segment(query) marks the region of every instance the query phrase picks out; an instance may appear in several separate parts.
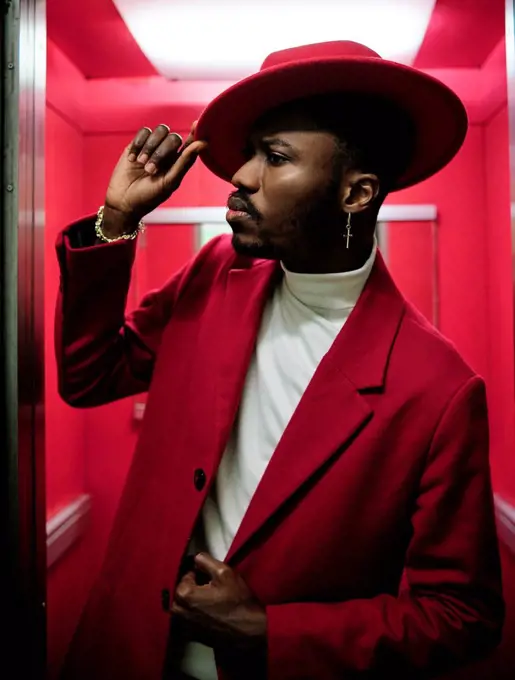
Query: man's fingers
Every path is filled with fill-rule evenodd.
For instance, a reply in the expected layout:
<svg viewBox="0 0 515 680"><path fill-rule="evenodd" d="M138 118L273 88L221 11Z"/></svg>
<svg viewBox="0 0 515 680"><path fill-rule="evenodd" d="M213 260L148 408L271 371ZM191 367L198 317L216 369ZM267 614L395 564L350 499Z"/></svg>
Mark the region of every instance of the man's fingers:
<svg viewBox="0 0 515 680"><path fill-rule="evenodd" d="M219 596L213 590L210 584L204 585L197 585L196 576L194 572L188 572L181 580L176 589L174 597L174 602L178 608L189 611L201 609L206 605L211 605Z"/></svg>
<svg viewBox="0 0 515 680"><path fill-rule="evenodd" d="M180 142L179 147L182 145L181 152L195 141L195 135L197 124L196 120L192 125L188 136L184 142L178 133L171 133L169 127L165 124L158 125L153 131L150 127L145 127L139 130L135 137L127 147L127 151L129 156L129 160L133 162L137 159L143 163L148 162L142 157L146 156L150 157L162 142L171 134L177 137Z"/></svg>
<svg viewBox="0 0 515 680"><path fill-rule="evenodd" d="M205 553L200 553L195 556L195 563L197 568L208 575L214 580L221 580L227 573L230 569L225 563L217 560L211 556Z"/></svg>
<svg viewBox="0 0 515 680"><path fill-rule="evenodd" d="M181 605L186 606L190 600L194 589L198 587L196 583L195 576L194 572L188 572L181 580L176 589L174 599Z"/></svg>
<svg viewBox="0 0 515 680"><path fill-rule="evenodd" d="M144 165L163 141L170 135L170 128L166 125L162 124L157 126L146 141L137 157L138 162ZM179 138L182 145L182 140L179 135L176 136Z"/></svg>
<svg viewBox="0 0 515 680"><path fill-rule="evenodd" d="M163 124L156 127L153 131L147 127L141 129L126 149L129 161L143 164L147 174L163 182L163 190L171 193L179 187L184 177L193 165L201 152L207 147L207 143L203 141L195 141L196 121L195 121L185 142L184 143L180 135L175 132L171 133L169 127Z"/></svg>
<svg viewBox="0 0 515 680"><path fill-rule="evenodd" d="M148 160L145 166L145 171L149 174L155 174L159 172L167 172L173 165L177 159L179 149L182 143L181 137L175 133L171 133L159 144Z"/></svg>
<svg viewBox="0 0 515 680"><path fill-rule="evenodd" d="M128 150L129 155L129 159L131 162L135 161L138 156L143 148L143 147L152 133L152 129L145 127L140 129L133 140L129 145Z"/></svg>
<svg viewBox="0 0 515 680"><path fill-rule="evenodd" d="M179 187L184 177L193 165L195 162L198 156L207 146L207 142L198 141L192 143L181 152L177 160L167 173L165 179L165 181L171 189L175 191Z"/></svg>
<svg viewBox="0 0 515 680"><path fill-rule="evenodd" d="M188 136L184 143L183 147L182 147L181 151L183 151L191 144L192 144L195 139L195 133L197 125L197 121L194 121L191 128Z"/></svg>

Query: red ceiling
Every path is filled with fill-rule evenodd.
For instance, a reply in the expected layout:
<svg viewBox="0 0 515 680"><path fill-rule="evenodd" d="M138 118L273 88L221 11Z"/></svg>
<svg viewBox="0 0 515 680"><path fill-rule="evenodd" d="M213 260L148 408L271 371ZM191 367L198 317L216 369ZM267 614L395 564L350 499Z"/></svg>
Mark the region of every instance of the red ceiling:
<svg viewBox="0 0 515 680"><path fill-rule="evenodd" d="M108 78L150 76L157 72L142 52L121 18L111 0L47 0L47 12L48 36L87 78Z"/></svg>
<svg viewBox="0 0 515 680"><path fill-rule="evenodd" d="M143 54L122 20L111 0L47 0L48 30L49 38L59 47L87 78L104 78L135 77L156 75L156 71ZM424 69L447 68L472 68L481 66L504 34L504 0L437 0L433 16L415 65Z"/></svg>
<svg viewBox="0 0 515 680"><path fill-rule="evenodd" d="M505 0L437 0L434 12L424 40L415 63L418 68L424 69L447 68L480 68L503 36L505 28Z"/></svg>

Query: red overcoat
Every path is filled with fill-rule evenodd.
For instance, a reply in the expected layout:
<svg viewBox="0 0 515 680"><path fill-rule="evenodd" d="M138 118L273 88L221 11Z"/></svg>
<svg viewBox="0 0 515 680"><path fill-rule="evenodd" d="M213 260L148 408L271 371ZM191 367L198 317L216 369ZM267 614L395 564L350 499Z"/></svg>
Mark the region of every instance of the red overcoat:
<svg viewBox="0 0 515 680"><path fill-rule="evenodd" d="M226 561L239 572L268 612L268 680L347 680L351 678L422 676L426 670L437 672L492 648L498 641L504 617L489 465L487 412L484 383L460 357L456 350L405 301L379 256L355 310L316 371L280 441L237 534ZM55 328L61 397L76 407L94 406L148 390L146 414L98 582L93 589L69 653L65 677L75 680L160 680L171 619L162 606L167 590L173 595L179 566L210 488L235 419L264 304L283 274L276 262L237 257L227 236L213 240L160 290L147 295L137 311L124 315L135 248L128 242L72 249L67 229L57 243L62 276ZM225 664L218 658L220 678L248 680L257 671L250 660ZM400 587L403 572L409 587Z"/></svg>

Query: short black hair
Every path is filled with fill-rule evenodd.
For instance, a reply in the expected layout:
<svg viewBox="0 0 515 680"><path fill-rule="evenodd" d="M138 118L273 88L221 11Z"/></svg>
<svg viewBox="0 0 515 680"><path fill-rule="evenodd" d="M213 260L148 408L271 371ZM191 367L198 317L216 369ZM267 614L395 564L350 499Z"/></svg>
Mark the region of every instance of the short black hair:
<svg viewBox="0 0 515 680"><path fill-rule="evenodd" d="M327 131L337 138L335 161L345 169L356 168L363 172L376 174L380 181L380 193L383 199L406 170L414 152L416 132L414 124L409 114L394 103L380 96L349 92L318 95L292 101L275 110L299 112L313 121L315 129Z"/></svg>

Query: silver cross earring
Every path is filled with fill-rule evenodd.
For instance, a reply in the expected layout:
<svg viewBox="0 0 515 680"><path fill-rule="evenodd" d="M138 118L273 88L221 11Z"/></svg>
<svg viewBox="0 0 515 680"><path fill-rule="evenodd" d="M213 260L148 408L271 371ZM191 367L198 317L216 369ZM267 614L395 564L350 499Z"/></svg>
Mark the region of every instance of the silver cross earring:
<svg viewBox="0 0 515 680"><path fill-rule="evenodd" d="M346 240L346 248L349 249L350 245L350 238L352 238L351 227L351 215L352 214L348 213L348 218L346 226L346 235L345 233L344 237Z"/></svg>

